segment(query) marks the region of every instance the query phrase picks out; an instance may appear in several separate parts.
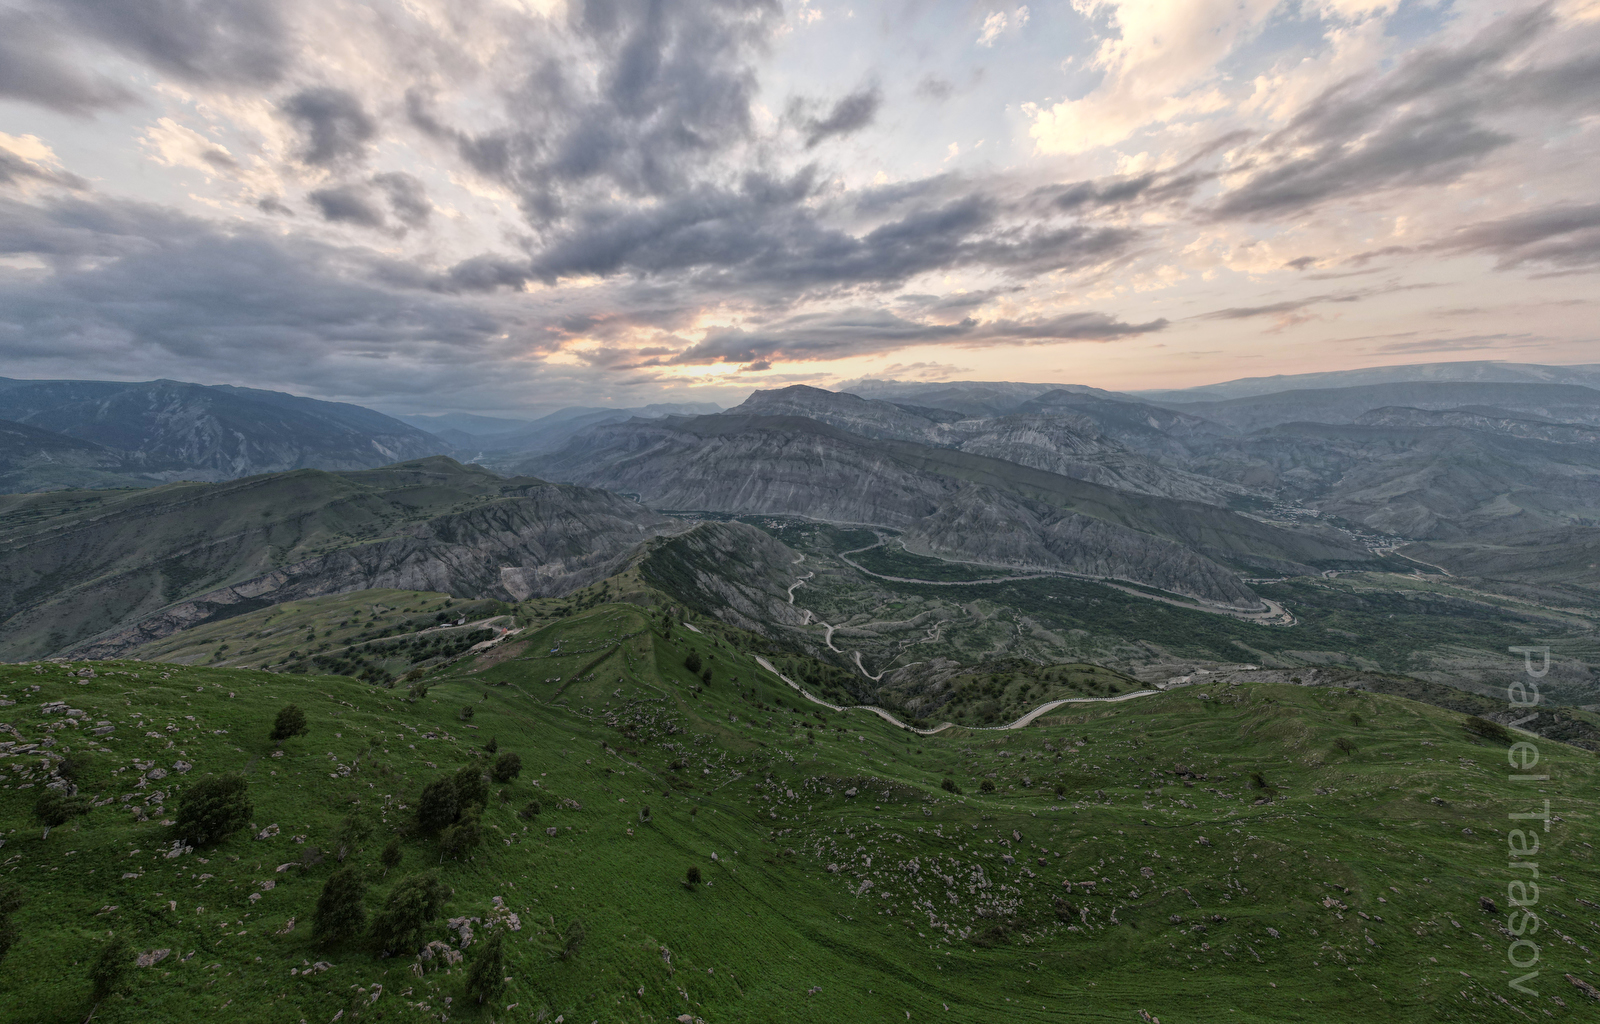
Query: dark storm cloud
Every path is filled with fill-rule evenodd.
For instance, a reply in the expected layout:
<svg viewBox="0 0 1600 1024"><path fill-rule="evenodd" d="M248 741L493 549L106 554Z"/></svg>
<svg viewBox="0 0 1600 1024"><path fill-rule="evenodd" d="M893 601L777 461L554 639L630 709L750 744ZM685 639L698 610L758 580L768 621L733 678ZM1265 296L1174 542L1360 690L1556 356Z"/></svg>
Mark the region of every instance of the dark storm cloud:
<svg viewBox="0 0 1600 1024"><path fill-rule="evenodd" d="M0 184L20 184L28 182L36 182L79 190L88 189L88 182L77 175L43 166L20 157L5 149L0 149Z"/></svg>
<svg viewBox="0 0 1600 1024"><path fill-rule="evenodd" d="M1553 47L1555 22L1546 7L1500 19L1458 48L1426 48L1375 80L1353 77L1328 89L1299 112L1285 129L1246 149L1235 171L1247 173L1247 181L1221 196L1209 212L1217 218L1269 219L1290 216L1329 200L1369 195L1389 189L1434 185L1453 181L1480 165L1487 156L1514 143L1514 135L1484 122L1523 110L1547 113L1575 112L1600 108L1600 53L1582 43L1580 35L1595 41L1595 28L1564 29L1564 55ZM1529 58L1552 53L1544 64Z"/></svg>
<svg viewBox="0 0 1600 1024"><path fill-rule="evenodd" d="M133 95L116 83L83 69L54 25L39 15L22 11L0 12L0 96L30 102L64 113L83 116L102 108L119 106L130 102Z"/></svg>
<svg viewBox="0 0 1600 1024"><path fill-rule="evenodd" d="M882 93L874 84L849 94L836 101L826 116L819 118L807 118L804 122L805 145L807 149L813 148L828 138L849 135L866 127L873 122L883 102Z"/></svg>
<svg viewBox="0 0 1600 1024"><path fill-rule="evenodd" d="M344 162L358 162L365 157L369 144L377 132L377 123L365 110L357 97L345 90L329 87L306 88L281 103L281 111L297 128L302 139L298 157L307 164L325 167Z"/></svg>
<svg viewBox="0 0 1600 1024"><path fill-rule="evenodd" d="M276 0L52 0L40 7L64 18L80 33L91 36L162 73L189 83L267 86L281 79L290 63L291 41Z"/></svg>
<svg viewBox="0 0 1600 1024"><path fill-rule="evenodd" d="M475 133L453 126L423 89L407 94L407 115L420 130L451 146L469 167L518 194L525 215L536 224L553 223L612 193L637 198L675 195L725 171L715 159L752 136L752 104L757 88L754 62L782 15L777 0L726 0L716 3L591 1L570 7L571 52L533 48L523 58L529 70L505 95L505 126Z"/></svg>
<svg viewBox="0 0 1600 1024"><path fill-rule="evenodd" d="M392 212L401 223L412 228L420 228L428 222L434 208L428 198L424 185L418 178L403 172L390 172L375 175L371 182L386 193Z"/></svg>
<svg viewBox="0 0 1600 1024"><path fill-rule="evenodd" d="M341 186L322 189L308 193L307 199L319 209L326 222L347 223L370 228L384 228L385 222L383 211L373 200L368 189L361 184L349 184Z"/></svg>
<svg viewBox="0 0 1600 1024"><path fill-rule="evenodd" d="M551 285L571 277L594 275L679 276L703 288L795 293L856 287L889 288L925 272L962 267L989 267L1031 276L1056 270L1091 268L1123 257L1140 238L1135 229L1029 223L1009 218L999 201L978 193L935 204L908 206L900 216L858 235L827 223L802 201L813 191L809 174L785 181L749 180L738 190L697 189L649 206L593 209L535 254L525 266L486 256L453 268L448 278L458 288L473 283L516 286L533 278Z"/></svg>
<svg viewBox="0 0 1600 1024"><path fill-rule="evenodd" d="M699 343L661 362L677 365L724 363L746 364L781 359L792 361L825 360L885 352L916 345L955 343L977 346L1064 341L1105 341L1163 330L1168 321L1159 320L1144 324L1128 324L1102 313L1078 313L1026 320L1000 320L984 323L968 318L954 324L938 324L909 319L883 309L858 309L790 317L759 329L728 328L712 331Z"/></svg>
<svg viewBox="0 0 1600 1024"><path fill-rule="evenodd" d="M1600 265L1600 203L1587 205L1567 204L1551 206L1510 217L1468 226L1437 244L1436 248L1461 253L1475 252L1495 255L1499 269L1507 269L1531 263L1542 263L1568 267Z"/></svg>
<svg viewBox="0 0 1600 1024"><path fill-rule="evenodd" d="M424 292L398 293L367 278L362 265L378 258L359 249L336 249L297 237L245 229L221 230L217 225L147 204L83 198L31 204L0 198L0 253L33 255L51 264L57 271L45 280L0 279L0 345L12 360L75 360L104 367L111 338L120 372L137 374L146 362L153 373L180 359L195 375L216 371L231 379L293 380L314 363L327 389L366 392L385 360L397 360L395 375L414 374L419 363L444 362L446 374L492 358L491 341L513 325L482 306ZM372 363L364 372L341 364L359 356Z"/></svg>

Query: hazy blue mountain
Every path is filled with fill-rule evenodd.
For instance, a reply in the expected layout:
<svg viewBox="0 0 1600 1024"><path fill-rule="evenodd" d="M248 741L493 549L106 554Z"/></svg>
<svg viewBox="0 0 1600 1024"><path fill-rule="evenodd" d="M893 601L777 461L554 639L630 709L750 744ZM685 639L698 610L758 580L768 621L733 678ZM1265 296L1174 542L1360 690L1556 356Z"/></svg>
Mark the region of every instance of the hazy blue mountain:
<svg viewBox="0 0 1600 1024"><path fill-rule="evenodd" d="M277 392L221 385L211 386L163 380L133 383L94 381L32 381L0 378L0 417L121 452L128 469L156 480L220 480L300 468L354 470L444 452L450 447L437 438L386 415L359 406L321 401Z"/></svg>
<svg viewBox="0 0 1600 1024"><path fill-rule="evenodd" d="M1340 388L1379 384L1411 382L1550 383L1600 387L1600 364L1561 366L1485 361L1455 361L1363 368L1348 370L1247 378L1184 389L1133 390L1130 395L1147 401L1184 402L1237 398L1295 390Z"/></svg>
<svg viewBox="0 0 1600 1024"><path fill-rule="evenodd" d="M1395 406L1427 410L1447 410L1473 406L1529 415L1554 422L1600 424L1600 389L1572 384L1459 382L1403 382L1328 389L1308 389L1221 400L1153 403L1244 432L1296 422L1351 423L1372 410Z"/></svg>
<svg viewBox="0 0 1600 1024"><path fill-rule="evenodd" d="M444 437L448 431L456 435L473 437L509 433L526 428L531 421L452 412L436 414L404 414L394 417L420 430Z"/></svg>

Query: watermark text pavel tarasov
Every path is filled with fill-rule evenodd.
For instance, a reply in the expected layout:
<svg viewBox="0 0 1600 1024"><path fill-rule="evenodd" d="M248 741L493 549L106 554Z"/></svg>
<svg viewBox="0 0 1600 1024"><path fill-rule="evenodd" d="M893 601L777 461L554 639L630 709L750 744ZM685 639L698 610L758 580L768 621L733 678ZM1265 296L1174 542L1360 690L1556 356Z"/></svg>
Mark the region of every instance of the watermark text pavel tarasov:
<svg viewBox="0 0 1600 1024"><path fill-rule="evenodd" d="M1552 816L1549 798L1529 798L1508 815L1513 825L1508 834L1507 928L1512 940L1507 950L1508 961L1515 969L1527 972L1509 982L1511 989L1537 998L1538 991L1528 986L1538 978L1541 947L1535 937L1542 922L1534 909L1539 903L1539 855L1543 833L1549 833ZM1514 713L1541 703L1539 684L1550 668L1549 647L1511 647L1511 652L1523 655L1523 675L1507 687L1507 699ZM1540 750L1535 742L1514 738L1506 756L1513 771L1508 778L1514 783L1529 785L1549 782L1549 774L1533 774L1540 761ZM1538 712L1532 712L1509 723L1516 727L1537 717ZM1542 659L1535 665L1535 655Z"/></svg>

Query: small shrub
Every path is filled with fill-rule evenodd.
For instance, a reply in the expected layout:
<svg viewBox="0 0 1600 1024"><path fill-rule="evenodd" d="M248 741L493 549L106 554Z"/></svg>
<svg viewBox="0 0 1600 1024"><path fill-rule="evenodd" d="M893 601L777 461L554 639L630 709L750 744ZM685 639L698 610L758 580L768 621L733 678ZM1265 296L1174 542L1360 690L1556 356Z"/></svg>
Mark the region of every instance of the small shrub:
<svg viewBox="0 0 1600 1024"><path fill-rule="evenodd" d="M1334 745L1342 752L1347 755L1351 754L1356 748L1355 744L1349 739L1345 737L1339 737L1334 740Z"/></svg>
<svg viewBox="0 0 1600 1024"><path fill-rule="evenodd" d="M304 712L295 705L291 704L284 707L278 712L269 738L279 744L288 739L307 734L309 730L308 720Z"/></svg>
<svg viewBox="0 0 1600 1024"><path fill-rule="evenodd" d="M97 1004L112 995L122 991L126 988L127 976L133 966L134 952L124 937L117 936L108 941L101 949L90 970L90 977L93 987L93 999Z"/></svg>
<svg viewBox="0 0 1600 1024"><path fill-rule="evenodd" d="M419 681L412 684L408 690L408 699L412 702L417 702L426 698L429 691L429 685L425 682Z"/></svg>
<svg viewBox="0 0 1600 1024"><path fill-rule="evenodd" d="M480 1004L495 996L505 987L504 929L500 929L493 932L479 954L473 960L469 968L466 983L466 993Z"/></svg>
<svg viewBox="0 0 1600 1024"><path fill-rule="evenodd" d="M686 875L686 882L691 887L698 885L702 880L702 874L700 868L696 865L692 865L687 868Z"/></svg>
<svg viewBox="0 0 1600 1024"><path fill-rule="evenodd" d="M996 787L993 781L988 779L983 779L980 783L979 787L980 791L986 794L991 794L995 791Z"/></svg>
<svg viewBox="0 0 1600 1024"><path fill-rule="evenodd" d="M953 779L946 777L941 784L941 788L947 792L958 795L962 792L959 786L955 783Z"/></svg>
<svg viewBox="0 0 1600 1024"><path fill-rule="evenodd" d="M443 905L451 891L440 882L434 873L409 876L397 884L385 900L373 923L373 939L380 950L392 954L411 951L418 944L423 928L441 915Z"/></svg>
<svg viewBox="0 0 1600 1024"><path fill-rule="evenodd" d="M34 815L44 827L46 839L50 830L65 824L73 818L88 814L93 805L87 796L70 796L62 789L46 789L39 797L34 806Z"/></svg>
<svg viewBox="0 0 1600 1024"><path fill-rule="evenodd" d="M320 943L329 944L354 938L366 928L367 916L364 904L366 886L355 868L342 868L328 878L316 904L313 921L313 939Z"/></svg>
<svg viewBox="0 0 1600 1024"><path fill-rule="evenodd" d="M417 805L417 818L419 827L426 833L436 833L453 824L458 817L459 803L456 787L452 779L436 779L423 789Z"/></svg>
<svg viewBox="0 0 1600 1024"><path fill-rule="evenodd" d="M192 785L181 794L173 831L174 836L198 847L219 842L248 823L253 815L253 805L249 797L246 780L240 773L228 773L223 775L205 778Z"/></svg>
<svg viewBox="0 0 1600 1024"><path fill-rule="evenodd" d="M491 736L489 740L485 745L484 749L491 754L497 753L498 747L497 737Z"/></svg>
<svg viewBox="0 0 1600 1024"><path fill-rule="evenodd" d="M1512 740L1511 734L1504 725L1478 716L1468 716L1462 726L1469 732L1485 738L1508 743Z"/></svg>
<svg viewBox="0 0 1600 1024"><path fill-rule="evenodd" d="M684 666L691 674L699 674L702 668L702 661L697 651L691 651L686 657L684 661Z"/></svg>
<svg viewBox="0 0 1600 1024"><path fill-rule="evenodd" d="M463 721L467 721L474 717L475 711L472 705L464 705L461 709L458 717Z"/></svg>
<svg viewBox="0 0 1600 1024"><path fill-rule="evenodd" d="M522 769L522 762L519 754L512 752L508 752L499 755L494 761L491 770L492 778L498 783L507 783L519 776Z"/></svg>
<svg viewBox="0 0 1600 1024"><path fill-rule="evenodd" d="M528 801L520 813L523 818L528 819L538 816L542 809L538 800Z"/></svg>
<svg viewBox="0 0 1600 1024"><path fill-rule="evenodd" d="M581 922L575 919L570 923L566 932L561 956L561 960L571 960L581 948L586 939L586 932Z"/></svg>
<svg viewBox="0 0 1600 1024"><path fill-rule="evenodd" d="M365 818L352 814L343 819L336 833L336 841L338 845L337 859L342 863L357 845L365 841L371 835L371 826Z"/></svg>
<svg viewBox="0 0 1600 1024"><path fill-rule="evenodd" d="M457 823L443 830L440 834L441 849L444 855L456 860L464 858L483 843L483 833L478 815L474 813L467 813Z"/></svg>
<svg viewBox="0 0 1600 1024"><path fill-rule="evenodd" d="M391 838L384 848L380 855L380 861L386 873L396 867L402 862L404 854L399 838Z"/></svg>

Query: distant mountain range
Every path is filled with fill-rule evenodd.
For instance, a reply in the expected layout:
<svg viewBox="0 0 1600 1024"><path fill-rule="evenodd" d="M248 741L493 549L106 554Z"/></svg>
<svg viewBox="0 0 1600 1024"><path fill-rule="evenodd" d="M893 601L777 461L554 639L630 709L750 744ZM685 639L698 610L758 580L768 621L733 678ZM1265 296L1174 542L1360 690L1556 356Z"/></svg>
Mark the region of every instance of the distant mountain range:
<svg viewBox="0 0 1600 1024"><path fill-rule="evenodd" d="M359 406L321 401L276 392L220 385L211 386L163 380L137 383L85 381L35 381L0 378L0 420L15 424L0 431L0 476L14 492L62 487L143 486L174 480L218 481L301 468L344 470L369 468L451 450L440 439L390 417Z"/></svg>

